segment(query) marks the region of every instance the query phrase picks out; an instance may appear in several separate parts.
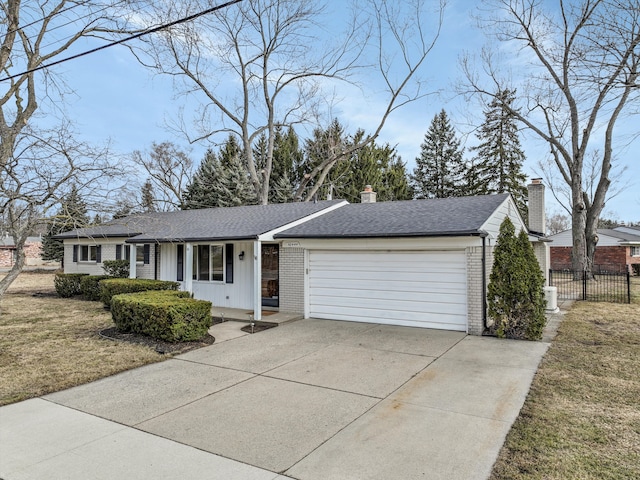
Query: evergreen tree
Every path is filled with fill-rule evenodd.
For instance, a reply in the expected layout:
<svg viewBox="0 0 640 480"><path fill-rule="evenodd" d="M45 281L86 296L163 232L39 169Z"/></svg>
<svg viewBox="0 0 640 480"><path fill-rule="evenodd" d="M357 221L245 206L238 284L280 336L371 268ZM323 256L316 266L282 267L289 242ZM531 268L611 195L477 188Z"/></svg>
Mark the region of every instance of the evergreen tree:
<svg viewBox="0 0 640 480"><path fill-rule="evenodd" d="M191 181L185 191L183 209L194 209L214 207L224 207L256 204L256 198L255 191L249 180L246 169L243 163L241 151L234 137L231 135L217 156L212 150L208 151Z"/></svg>
<svg viewBox="0 0 640 480"><path fill-rule="evenodd" d="M153 190L153 186L150 179L146 179L148 180L143 184L141 191L141 203L142 211L146 213L149 212L155 212L156 210L155 198Z"/></svg>
<svg viewBox="0 0 640 480"><path fill-rule="evenodd" d="M482 175L476 159L472 159L466 163L463 176L464 194L469 196L478 195L485 195L490 193L488 183Z"/></svg>
<svg viewBox="0 0 640 480"><path fill-rule="evenodd" d="M383 171L383 185L380 190L382 195L380 201L387 201L410 200L414 198L413 188L411 187L408 173L406 169L406 164L402 162L400 157L396 156L395 151L387 166Z"/></svg>
<svg viewBox="0 0 640 480"><path fill-rule="evenodd" d="M424 141L421 146L421 154L416 160L416 165L411 178L416 197L420 199L429 198L443 198L464 195L463 179L464 165L463 157L464 149L460 147L460 141L456 137L456 133L450 122L446 112L444 108L439 114L435 115L425 136Z"/></svg>
<svg viewBox="0 0 640 480"><path fill-rule="evenodd" d="M522 150L515 116L510 112L509 108L515 99L515 90L505 90L499 91L484 113L485 119L477 135L481 143L472 149L477 152L476 160L478 179L488 193L511 193L522 215L526 219L526 204L527 198L526 177L522 171L525 156Z"/></svg>
<svg viewBox="0 0 640 480"><path fill-rule="evenodd" d="M507 216L501 225L494 253L494 261L488 287L488 314L495 322L492 329L498 336L510 338L536 340L541 338L546 319L544 310L546 305L544 297L544 279L527 234L523 229L516 237L514 225Z"/></svg>
<svg viewBox="0 0 640 480"><path fill-rule="evenodd" d="M61 240L51 238L60 233L87 226L89 223L89 217L87 211L87 205L82 199L77 188L74 184L69 193L62 199L60 208L54 217L49 219L47 232L42 239L42 251L41 256L44 260L59 261L63 261L64 257L64 246Z"/></svg>
<svg viewBox="0 0 640 480"><path fill-rule="evenodd" d="M303 161L304 155L299 145L299 139L294 129L290 126L286 132L282 132L282 127L277 127L275 132L272 170L270 181L269 203L287 203L293 201L294 195L296 175L295 170Z"/></svg>

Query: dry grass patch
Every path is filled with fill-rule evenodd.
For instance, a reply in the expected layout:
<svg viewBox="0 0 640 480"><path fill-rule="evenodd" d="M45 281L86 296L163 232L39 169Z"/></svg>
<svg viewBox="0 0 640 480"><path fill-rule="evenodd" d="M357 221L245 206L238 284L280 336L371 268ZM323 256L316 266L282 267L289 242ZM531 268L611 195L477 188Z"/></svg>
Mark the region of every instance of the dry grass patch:
<svg viewBox="0 0 640 480"><path fill-rule="evenodd" d="M98 331L113 325L110 313L105 311L101 303L72 299L61 299L56 296L53 286L53 273L22 273L10 288L0 303L0 406L82 384L126 370L162 360L163 356L146 346L110 341L99 336Z"/></svg>
<svg viewBox="0 0 640 480"><path fill-rule="evenodd" d="M640 362L640 279L634 278L633 292L634 300L631 305L606 303L577 302L565 317L557 336L542 362L522 411L509 434L493 470L491 479L623 479L640 478Z"/></svg>

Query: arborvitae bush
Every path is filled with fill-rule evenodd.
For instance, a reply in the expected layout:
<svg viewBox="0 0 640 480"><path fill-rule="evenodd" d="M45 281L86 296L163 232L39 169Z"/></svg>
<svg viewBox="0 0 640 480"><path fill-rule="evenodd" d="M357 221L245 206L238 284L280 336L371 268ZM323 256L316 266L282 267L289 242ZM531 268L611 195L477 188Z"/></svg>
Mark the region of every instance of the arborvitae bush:
<svg viewBox="0 0 640 480"><path fill-rule="evenodd" d="M488 288L488 314L495 322L491 329L497 336L517 339L540 340L546 320L545 312L546 302L544 296L544 279L527 234L524 230L516 237L514 224L506 217L501 226L494 253L494 261Z"/></svg>
<svg viewBox="0 0 640 480"><path fill-rule="evenodd" d="M178 290L179 283L171 281L166 281L146 279L141 279L118 278L114 279L107 279L100 282L100 299L106 307L110 307L112 297L119 294L130 293L153 290Z"/></svg>
<svg viewBox="0 0 640 480"><path fill-rule="evenodd" d="M69 273L57 272L54 279L54 285L57 295L63 298L67 298L81 294L81 279L89 275L85 273Z"/></svg>
<svg viewBox="0 0 640 480"><path fill-rule="evenodd" d="M128 260L103 260L103 269L107 275L116 278L128 278L130 270L130 265Z"/></svg>

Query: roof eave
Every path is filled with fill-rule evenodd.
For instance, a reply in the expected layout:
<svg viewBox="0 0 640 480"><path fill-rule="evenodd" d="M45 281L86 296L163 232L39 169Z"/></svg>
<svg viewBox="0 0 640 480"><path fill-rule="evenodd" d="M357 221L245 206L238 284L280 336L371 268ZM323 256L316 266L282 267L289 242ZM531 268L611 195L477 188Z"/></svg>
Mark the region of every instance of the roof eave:
<svg viewBox="0 0 640 480"><path fill-rule="evenodd" d="M316 234L306 235L300 234L296 235L278 234L273 237L279 240L284 239L351 239L374 238L405 238L428 237L487 237L487 232L480 230L474 230L472 231L444 232L424 232L375 234Z"/></svg>

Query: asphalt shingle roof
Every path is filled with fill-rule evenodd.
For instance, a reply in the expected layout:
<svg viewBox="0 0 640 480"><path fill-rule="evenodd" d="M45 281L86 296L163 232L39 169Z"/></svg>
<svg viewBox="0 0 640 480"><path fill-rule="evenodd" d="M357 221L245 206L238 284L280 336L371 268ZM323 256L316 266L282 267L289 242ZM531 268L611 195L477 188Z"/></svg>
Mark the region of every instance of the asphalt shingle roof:
<svg viewBox="0 0 640 480"><path fill-rule="evenodd" d="M337 200L331 201L246 206L204 209L134 215L109 222L103 225L66 232L55 237L62 239L84 237L94 238L113 237L133 237L130 241L141 242L154 242L255 239L260 235L342 202Z"/></svg>
<svg viewBox="0 0 640 480"><path fill-rule="evenodd" d="M507 198L508 194L390 202L350 204L275 235L276 238L354 238L377 237L440 236L456 236L479 235L481 227L494 212Z"/></svg>
<svg viewBox="0 0 640 480"><path fill-rule="evenodd" d="M629 233L611 229L598 229L597 232L601 235L606 235L612 237L617 238L624 241L632 242L636 242L640 241L640 230L637 235Z"/></svg>

